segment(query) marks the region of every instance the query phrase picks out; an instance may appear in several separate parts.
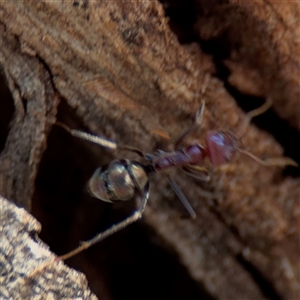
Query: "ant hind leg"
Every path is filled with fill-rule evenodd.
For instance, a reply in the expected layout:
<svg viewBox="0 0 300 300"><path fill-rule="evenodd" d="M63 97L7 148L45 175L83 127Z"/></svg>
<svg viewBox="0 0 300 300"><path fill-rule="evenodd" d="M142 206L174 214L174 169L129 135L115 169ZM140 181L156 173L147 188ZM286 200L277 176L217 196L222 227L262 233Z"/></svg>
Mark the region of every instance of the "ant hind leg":
<svg viewBox="0 0 300 300"><path fill-rule="evenodd" d="M82 242L80 246L64 255L60 256L57 257L58 260L65 260L70 258L85 250L109 236L117 232L131 224L135 222L141 218L146 206L149 196L149 192L150 186L149 181L142 194L141 204L139 208L131 215L124 220L112 226L103 232L100 233L88 241Z"/></svg>
<svg viewBox="0 0 300 300"><path fill-rule="evenodd" d="M102 137L87 133L82 131L69 128L68 126L58 121L54 124L61 127L68 132L73 136L96 144L108 149L115 150L119 149L120 150L130 151L135 153L139 155L140 157L145 158L145 154L140 150L137 148L125 145L119 145L115 142L111 140Z"/></svg>
<svg viewBox="0 0 300 300"><path fill-rule="evenodd" d="M87 249L93 245L108 237L140 219L144 211L149 197L150 183L148 182L142 193L141 202L140 207L124 220L112 226L103 232L98 234L90 240L82 242L78 247L71 251L63 255L59 256L54 260L45 262L40 265L29 274L27 278L32 278L38 273L42 271L46 267L57 261L64 260L68 259L74 256Z"/></svg>

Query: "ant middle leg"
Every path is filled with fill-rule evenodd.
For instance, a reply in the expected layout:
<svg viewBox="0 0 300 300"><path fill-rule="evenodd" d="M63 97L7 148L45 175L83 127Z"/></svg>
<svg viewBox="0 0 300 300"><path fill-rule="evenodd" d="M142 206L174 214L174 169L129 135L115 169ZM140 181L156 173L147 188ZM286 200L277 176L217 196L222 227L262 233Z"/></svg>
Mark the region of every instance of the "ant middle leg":
<svg viewBox="0 0 300 300"><path fill-rule="evenodd" d="M196 214L194 210L184 194L181 189L177 184L175 180L169 175L167 175L167 176L169 183L176 194L186 209L190 215L192 219L196 219Z"/></svg>
<svg viewBox="0 0 300 300"><path fill-rule="evenodd" d="M209 174L206 168L198 165L188 165L181 168L187 175L196 179L203 182L209 182L211 179Z"/></svg>

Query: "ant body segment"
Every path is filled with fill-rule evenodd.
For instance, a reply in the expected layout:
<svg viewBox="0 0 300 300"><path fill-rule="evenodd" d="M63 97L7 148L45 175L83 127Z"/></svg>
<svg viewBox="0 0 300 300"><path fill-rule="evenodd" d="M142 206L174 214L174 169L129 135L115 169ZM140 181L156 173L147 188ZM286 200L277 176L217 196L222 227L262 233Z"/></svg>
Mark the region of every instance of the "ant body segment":
<svg viewBox="0 0 300 300"><path fill-rule="evenodd" d="M55 124L63 128L73 136L92 142L106 148L113 150L124 150L134 152L144 159L144 163L126 159L114 160L105 166L97 169L88 182L88 190L92 196L106 202L125 201L132 199L139 194L141 204L133 213L124 220L114 225L87 241L81 243L77 248L70 252L57 258L57 260L64 260L70 258L141 218L148 200L150 187L149 176L155 173L165 171L175 167L179 167L190 176L203 181L208 181L209 177L206 170L202 166L203 160L208 157L212 165L219 165L227 163L237 154L240 153L247 155L259 163L266 166L284 166L288 165L297 166L296 162L289 158L284 157L265 160L260 159L243 148L239 141L251 119L256 116L265 112L272 105L268 100L264 105L259 108L248 113L240 133L236 135L233 132L221 130L213 130L207 132L204 139L205 145L198 143L190 144L179 148L179 145L189 134L200 126L203 116L205 105L204 101L197 113L195 125L181 136L175 144L175 151L171 152L158 151L153 154L145 154L139 149L129 146L119 145L115 142L102 137L96 136L77 130L71 129L63 123L58 122ZM196 214L183 193L175 181L167 174L168 179L171 186L191 216L194 219Z"/></svg>

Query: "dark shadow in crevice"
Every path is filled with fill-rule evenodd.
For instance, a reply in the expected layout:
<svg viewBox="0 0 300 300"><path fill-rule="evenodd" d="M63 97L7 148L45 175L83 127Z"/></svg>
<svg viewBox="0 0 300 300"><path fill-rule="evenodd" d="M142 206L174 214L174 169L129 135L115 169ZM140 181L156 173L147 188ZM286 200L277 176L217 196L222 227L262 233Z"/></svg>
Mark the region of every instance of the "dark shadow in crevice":
<svg viewBox="0 0 300 300"><path fill-rule="evenodd" d="M256 284L259 286L262 293L266 299L275 300L279 300L283 299L280 294L278 294L276 290L269 280L263 276L263 274L254 266L249 262L241 255L237 255L236 258L237 262L250 274Z"/></svg>
<svg viewBox="0 0 300 300"><path fill-rule="evenodd" d="M0 69L0 93L1 97L0 106L0 154L4 149L7 137L9 133L9 126L13 116L15 110L14 106L14 102L11 94L6 82L3 72Z"/></svg>
<svg viewBox="0 0 300 300"><path fill-rule="evenodd" d="M211 300L215 299L201 284L196 282L191 278L186 269L180 262L180 258L172 249L170 245L166 245L164 240L162 242L153 230L140 221L104 241L89 252L89 256L92 260L94 264L99 266L99 269L105 270L108 281L109 287L115 299L129 299L137 300L142 298L146 300L155 299L162 299L179 300L183 299L194 300L198 299Z"/></svg>
<svg viewBox="0 0 300 300"><path fill-rule="evenodd" d="M181 44L188 44L193 42L198 39L197 35L193 27L196 22L197 18L197 14L195 2L191 0L181 1L182 0L170 1L160 0L165 10L165 14L169 17L169 25L171 29L176 35L178 39Z"/></svg>

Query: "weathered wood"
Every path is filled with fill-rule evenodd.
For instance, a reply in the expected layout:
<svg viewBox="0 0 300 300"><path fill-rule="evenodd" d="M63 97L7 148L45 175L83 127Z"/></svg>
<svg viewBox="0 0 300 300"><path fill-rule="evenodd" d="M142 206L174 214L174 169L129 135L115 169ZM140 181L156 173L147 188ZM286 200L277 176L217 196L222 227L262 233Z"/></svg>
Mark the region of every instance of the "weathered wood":
<svg viewBox="0 0 300 300"><path fill-rule="evenodd" d="M299 85L296 78L299 73L299 43L296 8L298 4L271 2L253 3L234 1L222 4L197 1L195 33L203 41L215 41L220 53L225 46L228 54L220 57L204 54L197 43L181 45L170 29L162 7L158 2L91 1L6 1L0 3L1 36L0 51L0 62L13 97L15 112L4 148L0 155L0 193L32 211L43 223L43 238L60 254L72 249L78 242L107 227L111 214L113 221L124 217L123 205L111 205L95 202L85 191L85 184L95 168L106 163L115 157L134 157L125 153L109 153L85 142L76 140L57 127L50 130L58 110L58 119L71 127L89 131L152 152L157 148L172 149L172 141L191 125L200 102L204 97L207 105L200 136L209 129L228 128L237 129L244 116L227 89L228 83L238 91L265 98L272 96L275 113L299 130ZM188 273L189 282L196 282L199 295L221 299L261 299L274 298L294 299L299 293L299 209L300 187L299 178L286 177L275 168L264 168L244 156L222 168L208 167L212 175L212 183L202 185L178 173L175 177L198 214L197 221L181 218L183 210L161 174L154 179L149 203L145 213L144 223L154 229L156 237L172 257L173 250ZM164 260L143 240L144 227L136 225L94 247L70 261L87 274L91 288L100 296L104 285L111 293L111 300L117 291L106 286L112 286L114 272L121 272L125 264L129 271L120 280L130 291L133 298L151 281L153 291L163 275L175 281L165 283L166 287L180 288L173 271L167 272ZM279 144L268 134L250 125L242 143L258 156L281 156L283 152ZM216 70L216 58L228 67L231 73L226 83L212 77ZM151 275L151 266L146 263L153 257L152 266L160 266L156 281ZM137 265L145 265L136 272L132 266L136 255ZM144 279L138 286L134 284L140 277ZM142 251L132 250L140 244ZM138 227L143 233L135 235Z"/></svg>
<svg viewBox="0 0 300 300"><path fill-rule="evenodd" d="M196 1L199 15L195 29L201 39L210 40L215 39L216 43L223 41L223 53L228 57L223 57L225 64L229 69L230 73L228 80L230 84L243 93L263 97L270 96L274 102L274 108L277 114L299 130L300 126L300 107L299 102L300 96L299 73L300 58L299 54L300 50L299 11L299 3L294 1L285 2L279 1L261 1L261 2L230 0L228 4L219 3L208 4L203 1Z"/></svg>
<svg viewBox="0 0 300 300"><path fill-rule="evenodd" d="M69 268L61 262L51 264L41 272L37 272L35 276L28 277L38 266L48 261L54 261L54 256L38 238L32 239L40 232L41 226L32 216L23 209L17 207L6 199L0 196L0 230L1 234L0 245L1 283L0 296L1 299L30 299L34 300L43 299L97 299L87 287L87 281L84 275Z"/></svg>

